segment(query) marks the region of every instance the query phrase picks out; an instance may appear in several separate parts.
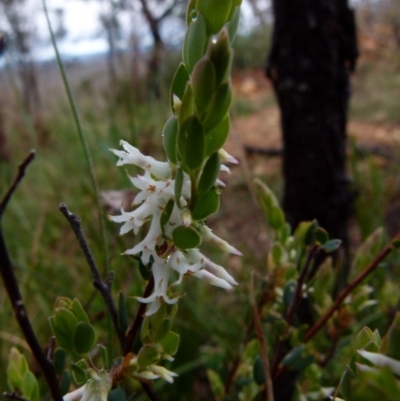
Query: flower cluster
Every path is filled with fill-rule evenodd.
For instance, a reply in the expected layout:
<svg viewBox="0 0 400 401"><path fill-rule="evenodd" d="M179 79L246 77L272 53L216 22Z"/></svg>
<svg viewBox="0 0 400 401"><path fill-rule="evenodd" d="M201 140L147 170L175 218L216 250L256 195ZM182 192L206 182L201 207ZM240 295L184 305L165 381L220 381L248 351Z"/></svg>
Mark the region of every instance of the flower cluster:
<svg viewBox="0 0 400 401"><path fill-rule="evenodd" d="M144 240L124 252L129 255L139 255L143 264L150 265L154 279L154 291L148 298L136 297L140 302L151 304L146 313L147 316L156 313L162 302L173 304L181 297L171 291L171 287L181 284L184 275L192 275L216 286L228 289L237 284L233 277L221 266L214 263L200 252L198 248L184 249L177 247L173 240L173 231L176 227L195 225L203 240L213 242L219 249L238 255L242 255L239 251L217 236L202 222L193 222L190 216L190 212L186 207L189 203L192 183L188 175L184 173L181 195L178 206L176 201L174 173L168 162L160 162L149 156L145 156L137 149L126 142L120 141L124 150L110 150L119 157L118 166L132 164L144 169L144 175L136 177L130 177L132 184L140 191L136 196L133 203L134 209L130 211L121 210L121 216L110 216L111 220L118 223L123 223L120 230L120 236L132 230L136 235L146 222L151 222ZM162 217L170 201L174 202L168 221L163 224ZM178 274L178 279L171 283L172 270ZM236 160L223 153L223 158L233 162Z"/></svg>

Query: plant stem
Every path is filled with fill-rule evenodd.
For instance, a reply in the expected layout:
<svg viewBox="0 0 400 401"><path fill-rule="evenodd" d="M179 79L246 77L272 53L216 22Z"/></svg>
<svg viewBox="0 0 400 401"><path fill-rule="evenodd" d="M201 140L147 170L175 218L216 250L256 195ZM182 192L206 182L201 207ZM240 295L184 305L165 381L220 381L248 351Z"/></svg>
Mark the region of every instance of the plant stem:
<svg viewBox="0 0 400 401"><path fill-rule="evenodd" d="M124 351L124 356L131 352L133 344L140 329L141 325L143 321L146 308L146 304L140 303L135 319L131 327L127 333ZM154 286L154 280L153 276L151 276L144 291L143 298L147 298L153 290Z"/></svg>
<svg viewBox="0 0 400 401"><path fill-rule="evenodd" d="M103 298L109 312L115 330L118 336L122 349L125 349L125 334L120 328L118 322L118 314L116 306L111 294L110 276L105 282L102 278L99 271L81 227L81 221L79 217L70 212L65 204L61 202L59 208L70 224L75 234L79 244L85 256L93 277L93 285L100 293Z"/></svg>
<svg viewBox="0 0 400 401"><path fill-rule="evenodd" d="M307 332L305 336L305 342L307 342L323 327L326 322L339 307L344 300L356 286L360 284L369 274L373 272L384 259L393 251L394 247L394 242L400 240L400 232L396 234L396 235L363 271L350 282L341 292L337 297L332 305L324 314Z"/></svg>
<svg viewBox="0 0 400 401"><path fill-rule="evenodd" d="M265 378L265 384L266 388L265 391L267 395L267 401L274 401L273 386L271 375L270 363L269 363L267 347L266 339L263 332L259 309L255 298L253 281L254 277L254 274L252 274L251 281L250 285L251 299L255 329L256 335L259 343L260 349L261 358L263 366Z"/></svg>
<svg viewBox="0 0 400 401"><path fill-rule="evenodd" d="M26 169L30 163L34 160L35 155L35 151L31 150L30 152L19 166L18 173L13 182L7 191L0 203L0 220L6 208L8 203L20 182L23 178L25 174Z"/></svg>
<svg viewBox="0 0 400 401"><path fill-rule="evenodd" d="M95 173L89 148L87 144L85 136L83 132L76 106L65 71L63 63L57 47L55 36L50 21L46 1L47 0L42 0L45 15L51 38L51 40L56 56L57 62L66 92L76 127L84 153L86 159L91 180L99 216L100 229L103 243L104 259L106 273L108 273L109 269L108 253L107 240L104 221L104 214L101 206L98 185Z"/></svg>

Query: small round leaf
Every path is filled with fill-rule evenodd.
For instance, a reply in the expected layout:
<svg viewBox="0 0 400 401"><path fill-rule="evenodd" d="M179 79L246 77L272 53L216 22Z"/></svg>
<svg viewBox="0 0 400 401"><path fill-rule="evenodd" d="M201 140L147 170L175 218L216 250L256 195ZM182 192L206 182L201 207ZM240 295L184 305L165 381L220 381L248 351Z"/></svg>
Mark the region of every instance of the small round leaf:
<svg viewBox="0 0 400 401"><path fill-rule="evenodd" d="M81 355L89 352L93 347L95 343L95 332L93 328L90 324L84 322L80 322L76 327L73 336L73 347L75 352Z"/></svg>
<svg viewBox="0 0 400 401"><path fill-rule="evenodd" d="M178 226L173 230L172 235L173 240L175 245L180 249L189 249L198 247L201 243L201 235L192 227Z"/></svg>
<svg viewBox="0 0 400 401"><path fill-rule="evenodd" d="M220 199L218 194L213 187L212 189L200 196L192 212L192 216L193 220L199 221L205 219L209 216L214 213L219 209Z"/></svg>

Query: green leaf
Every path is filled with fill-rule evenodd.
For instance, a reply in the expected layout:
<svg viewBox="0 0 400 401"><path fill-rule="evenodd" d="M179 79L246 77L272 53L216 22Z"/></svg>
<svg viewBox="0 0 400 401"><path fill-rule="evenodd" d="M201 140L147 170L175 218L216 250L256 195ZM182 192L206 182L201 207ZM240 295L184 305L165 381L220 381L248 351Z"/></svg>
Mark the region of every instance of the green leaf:
<svg viewBox="0 0 400 401"><path fill-rule="evenodd" d="M316 230L318 226L318 222L315 220L313 220L307 230L305 234L304 240L304 244L307 246L310 246L314 244L315 240L315 230Z"/></svg>
<svg viewBox="0 0 400 401"><path fill-rule="evenodd" d="M186 23L187 27L189 26L193 19L193 18L197 17L198 12L196 10L196 1L198 0L189 0L188 7L187 5L186 19Z"/></svg>
<svg viewBox="0 0 400 401"><path fill-rule="evenodd" d="M179 154L184 163L184 167L186 166L192 171L201 167L203 163L205 151L205 140L202 126L196 117L193 116L186 119L178 133L178 148Z"/></svg>
<svg viewBox="0 0 400 401"><path fill-rule="evenodd" d="M93 328L90 324L83 322L79 322L74 331L73 336L73 345L74 351L80 355L88 353L93 347L95 343L95 332Z"/></svg>
<svg viewBox="0 0 400 401"><path fill-rule="evenodd" d="M229 134L230 126L230 117L228 113L225 118L218 125L208 132L206 134L205 142L206 151L205 149L206 156L208 156L222 148Z"/></svg>
<svg viewBox="0 0 400 401"><path fill-rule="evenodd" d="M326 253L330 253L334 252L338 250L342 242L341 240L337 239L332 239L325 243L320 249L324 250Z"/></svg>
<svg viewBox="0 0 400 401"><path fill-rule="evenodd" d="M159 325L160 326L167 316L167 304L163 302L157 312L149 317L151 329L153 332L158 329Z"/></svg>
<svg viewBox="0 0 400 401"><path fill-rule="evenodd" d="M180 336L176 333L170 331L167 335L160 340L159 343L162 347L164 352L165 353L172 356L177 352L179 345Z"/></svg>
<svg viewBox="0 0 400 401"><path fill-rule="evenodd" d="M7 376L8 382L10 386L13 390L21 389L23 385L23 379L25 371L23 374L20 370L19 372L18 368L14 365L9 365L7 368Z"/></svg>
<svg viewBox="0 0 400 401"><path fill-rule="evenodd" d="M181 62L173 78L171 86L170 98L171 106L172 110L176 113L179 111L174 110L174 104L173 95L176 95L182 102L188 80L189 81L190 77L185 64Z"/></svg>
<svg viewBox="0 0 400 401"><path fill-rule="evenodd" d="M240 19L240 7L238 6L231 10L232 15L229 22L226 25L229 34L230 44L232 45L235 39Z"/></svg>
<svg viewBox="0 0 400 401"><path fill-rule="evenodd" d="M139 367L142 369L146 368L146 367L157 363L160 359L161 355L156 346L152 345L144 345L139 352L137 362Z"/></svg>
<svg viewBox="0 0 400 401"><path fill-rule="evenodd" d="M54 353L53 364L55 372L57 375L61 375L64 369L66 360L66 352L62 349L57 349Z"/></svg>
<svg viewBox="0 0 400 401"><path fill-rule="evenodd" d="M162 229L168 222L171 216L174 206L175 203L173 199L170 199L167 203L162 212L160 219L160 224Z"/></svg>
<svg viewBox="0 0 400 401"><path fill-rule="evenodd" d="M206 23L202 14L198 14L196 19L191 21L188 27L185 37L183 47L183 60L186 65L189 73L191 73L194 67L197 62L204 54L207 41Z"/></svg>
<svg viewBox="0 0 400 401"><path fill-rule="evenodd" d="M157 343L161 340L171 331L173 323L173 321L171 318L167 318L163 320L163 321L159 326L156 331L154 337L154 342Z"/></svg>
<svg viewBox="0 0 400 401"><path fill-rule="evenodd" d="M230 0L197 0L196 7L199 12L204 16L205 22L207 29L207 35L210 36L219 32L226 22L230 13L232 1Z"/></svg>
<svg viewBox="0 0 400 401"><path fill-rule="evenodd" d="M274 243L274 244L271 250L271 253L273 261L276 266L281 266L282 262L282 260L285 251L283 247L280 243Z"/></svg>
<svg viewBox="0 0 400 401"><path fill-rule="evenodd" d="M109 356L107 348L103 345L101 344L97 344L101 357L103 365L103 369L108 370L110 367L109 360Z"/></svg>
<svg viewBox="0 0 400 401"><path fill-rule="evenodd" d="M185 92L180 108L178 116L178 123L179 127L181 127L185 120L194 115L195 110L195 106L192 86L190 82L186 88Z"/></svg>
<svg viewBox="0 0 400 401"><path fill-rule="evenodd" d="M77 318L79 322L83 322L90 323L89 319L79 300L76 297L72 302L70 309L74 314L76 318Z"/></svg>
<svg viewBox="0 0 400 401"><path fill-rule="evenodd" d="M205 164L201 174L198 186L198 193L199 195L208 191L214 186L219 174L221 165L219 156L218 152L214 152Z"/></svg>
<svg viewBox="0 0 400 401"><path fill-rule="evenodd" d="M192 212L192 216L193 220L198 221L206 219L209 216L219 210L220 199L219 195L213 187L212 189L200 196L194 207Z"/></svg>
<svg viewBox="0 0 400 401"><path fill-rule="evenodd" d="M297 285L297 282L293 280L290 280L286 285L284 289L283 298L283 302L286 308L288 308L292 305L296 289Z"/></svg>
<svg viewBox="0 0 400 401"><path fill-rule="evenodd" d="M74 380L78 385L83 383L87 381L88 380L87 371L88 367L85 361L82 359L75 364L71 364L71 367L73 375Z"/></svg>
<svg viewBox="0 0 400 401"><path fill-rule="evenodd" d="M21 389L23 396L31 401L38 401L40 398L39 386L36 378L32 372L30 371L26 371L24 375L23 381L23 385Z"/></svg>
<svg viewBox="0 0 400 401"><path fill-rule="evenodd" d="M180 200L182 193L183 184L184 176L182 167L179 167L176 172L175 182L175 186L174 190L175 194L175 201L179 209L181 209L181 202Z"/></svg>
<svg viewBox="0 0 400 401"><path fill-rule="evenodd" d="M265 376L263 364L261 358L258 356L255 361L253 367L253 377L256 384L261 385L265 384Z"/></svg>
<svg viewBox="0 0 400 401"><path fill-rule="evenodd" d="M216 88L216 73L214 65L208 57L204 55L204 57L200 59L194 68L191 81L192 83L195 102L198 113L200 117L206 110L210 104L212 96Z"/></svg>
<svg viewBox="0 0 400 401"><path fill-rule="evenodd" d="M214 94L213 96L207 112L203 121L204 128L207 132L211 130L223 121L226 117L230 108L232 98L231 87L228 82L221 85Z"/></svg>
<svg viewBox="0 0 400 401"><path fill-rule="evenodd" d="M222 380L220 375L215 371L211 369L207 369L207 377L211 387L214 397L218 400L223 399L225 391L224 388L224 384Z"/></svg>
<svg viewBox="0 0 400 401"><path fill-rule="evenodd" d="M340 388L342 393L346 400L351 400L351 396L353 385L352 381L355 377L355 375L353 371L347 366L343 375L340 382Z"/></svg>
<svg viewBox="0 0 400 401"><path fill-rule="evenodd" d="M61 377L60 382L60 390L62 394L67 394L65 393L69 392L71 381L70 375L68 371L64 371Z"/></svg>
<svg viewBox="0 0 400 401"><path fill-rule="evenodd" d="M119 305L118 310L118 324L120 329L124 332L126 332L128 328L128 317L127 313L126 304L123 293L121 291L119 292L118 305Z"/></svg>
<svg viewBox="0 0 400 401"><path fill-rule="evenodd" d="M273 229L278 230L285 225L285 216L283 211L279 206L275 206L270 209L268 220L269 225L270 225Z"/></svg>
<svg viewBox="0 0 400 401"><path fill-rule="evenodd" d="M326 230L321 227L317 227L317 228L314 233L315 237L315 239L319 244L323 245L329 240L329 236Z"/></svg>
<svg viewBox="0 0 400 401"><path fill-rule="evenodd" d="M226 83L229 79L231 69L233 54L231 49L229 40L228 31L224 29L215 37L209 42L207 49L207 54L211 60L215 68L216 74L216 85L217 87L224 83Z"/></svg>
<svg viewBox="0 0 400 401"><path fill-rule="evenodd" d="M72 342L74 331L78 324L78 320L72 312L64 308L58 308L55 312L54 316L50 320L58 345L66 350L71 351L73 350L73 346Z"/></svg>
<svg viewBox="0 0 400 401"><path fill-rule="evenodd" d="M201 235L192 227L178 226L173 230L172 235L173 241L176 247L180 249L189 249L198 247L201 243Z"/></svg>
<svg viewBox="0 0 400 401"><path fill-rule="evenodd" d="M150 317L145 317L145 319L143 321L140 334L140 339L143 344L149 344L153 343L153 339L150 322Z"/></svg>
<svg viewBox="0 0 400 401"><path fill-rule="evenodd" d="M176 145L177 147L178 124L178 119L176 116L172 116L167 122L164 127L163 134L163 141L168 160L172 163L176 165L177 164Z"/></svg>
<svg viewBox="0 0 400 401"><path fill-rule="evenodd" d="M296 361L300 359L302 354L305 349L305 345L303 344L294 348L286 355L282 361L282 363L284 366L291 367Z"/></svg>
<svg viewBox="0 0 400 401"><path fill-rule="evenodd" d="M400 360L400 313L398 312L397 312L393 321L390 327L389 328L387 336L388 350L387 355L392 358L399 360Z"/></svg>
<svg viewBox="0 0 400 401"><path fill-rule="evenodd" d="M107 401L128 401L127 395L121 387L116 387L118 388L113 389L108 395Z"/></svg>

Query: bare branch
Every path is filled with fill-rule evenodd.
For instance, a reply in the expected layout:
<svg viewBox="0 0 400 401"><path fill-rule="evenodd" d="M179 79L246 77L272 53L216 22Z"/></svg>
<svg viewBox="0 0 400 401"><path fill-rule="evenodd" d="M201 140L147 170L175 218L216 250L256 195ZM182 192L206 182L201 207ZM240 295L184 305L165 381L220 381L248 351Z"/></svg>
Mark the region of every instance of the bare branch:
<svg viewBox="0 0 400 401"><path fill-rule="evenodd" d="M120 328L118 322L118 314L116 306L111 294L111 287L112 275L109 275L107 282L103 281L97 266L82 230L80 218L70 212L65 204L61 203L59 207L60 210L67 219L71 226L75 234L79 244L84 253L85 256L93 277L93 285L99 291L103 298L110 314L112 321L120 342L122 350L125 348L125 337L124 333Z"/></svg>
<svg viewBox="0 0 400 401"><path fill-rule="evenodd" d="M53 401L62 401L62 396L57 377L52 362L48 360L34 332L23 302L21 294L8 252L1 227L0 225L0 272L17 321L25 338L43 373L52 395ZM25 173L27 167L33 159L35 154L33 150L20 165L19 170L17 175L0 204L0 218L2 215L11 197ZM17 399L15 393L8 395L9 399Z"/></svg>
<svg viewBox="0 0 400 401"><path fill-rule="evenodd" d="M265 392L267 396L267 401L274 401L273 386L271 375L271 370L268 355L266 339L263 332L259 308L256 301L254 287L253 282L254 278L254 274L253 272L250 283L251 287L250 289L252 306L254 323L255 327L255 332L259 343L260 349L261 358L263 366L265 378Z"/></svg>
<svg viewBox="0 0 400 401"><path fill-rule="evenodd" d="M31 150L27 157L24 160L19 166L18 173L14 180L14 181L7 191L0 204L0 218L1 218L10 199L23 177L24 177L26 169L28 166L33 160L35 156L35 151Z"/></svg>
<svg viewBox="0 0 400 401"><path fill-rule="evenodd" d="M132 351L132 347L140 328L143 321L146 308L146 304L140 303L136 317L132 325L127 334L126 338L126 342L124 350L124 355L126 355ZM148 282L143 295L143 298L147 298L153 290L154 286L154 279L152 275Z"/></svg>
<svg viewBox="0 0 400 401"><path fill-rule="evenodd" d="M325 324L327 320L331 317L335 310L339 308L341 304L354 288L360 284L369 274L373 272L384 259L393 251L394 247L394 243L400 240L400 231L385 247L364 270L349 283L342 291L337 297L332 305L324 314L307 332L305 336L305 342L308 342Z"/></svg>

